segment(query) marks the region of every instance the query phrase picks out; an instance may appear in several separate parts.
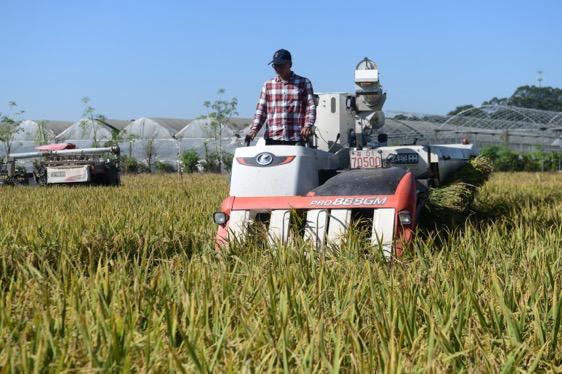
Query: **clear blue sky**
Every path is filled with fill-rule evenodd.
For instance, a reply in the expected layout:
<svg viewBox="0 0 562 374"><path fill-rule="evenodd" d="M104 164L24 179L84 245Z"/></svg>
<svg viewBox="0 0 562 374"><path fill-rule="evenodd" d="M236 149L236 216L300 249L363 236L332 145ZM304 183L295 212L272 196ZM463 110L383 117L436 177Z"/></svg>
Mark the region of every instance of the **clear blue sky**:
<svg viewBox="0 0 562 374"><path fill-rule="evenodd" d="M366 55L379 63L382 82L389 95L384 109L443 114L459 104L477 104L494 96L509 96L517 86L536 83L537 70L544 70L544 84L562 88L562 1L444 1L216 1L50 0L0 0L0 112L7 110L7 101L14 100L27 111L26 118L77 120L82 112L81 96L90 96L94 108L108 117L126 119L150 116L193 118L204 113L203 101L215 98L218 88L226 88L226 96L239 98L239 113L244 116L252 115L261 85L274 74L268 63L275 49L286 48L292 52L295 72L311 79L316 91L353 91L353 66Z"/></svg>

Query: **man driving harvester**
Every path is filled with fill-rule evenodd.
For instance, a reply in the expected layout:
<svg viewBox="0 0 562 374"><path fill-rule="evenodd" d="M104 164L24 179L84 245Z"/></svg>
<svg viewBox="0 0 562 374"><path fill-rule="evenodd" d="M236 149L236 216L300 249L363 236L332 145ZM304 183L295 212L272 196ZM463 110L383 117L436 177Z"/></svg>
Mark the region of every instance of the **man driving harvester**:
<svg viewBox="0 0 562 374"><path fill-rule="evenodd" d="M246 141L253 140L265 122L266 126L265 138L267 145L293 145L306 142L313 132L313 127L316 117L316 107L312 85L309 79L300 76L292 72L292 58L290 52L284 49L276 50L271 63L278 76L265 82L262 88L253 123L250 130L246 136Z"/></svg>

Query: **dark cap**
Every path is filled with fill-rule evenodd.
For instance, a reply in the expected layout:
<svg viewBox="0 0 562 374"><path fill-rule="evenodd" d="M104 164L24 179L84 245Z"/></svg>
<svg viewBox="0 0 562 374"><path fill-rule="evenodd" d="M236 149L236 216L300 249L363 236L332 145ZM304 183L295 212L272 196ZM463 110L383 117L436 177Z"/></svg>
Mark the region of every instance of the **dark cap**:
<svg viewBox="0 0 562 374"><path fill-rule="evenodd" d="M268 64L284 64L292 61L292 58L290 52L284 49L279 49L274 53L272 61Z"/></svg>

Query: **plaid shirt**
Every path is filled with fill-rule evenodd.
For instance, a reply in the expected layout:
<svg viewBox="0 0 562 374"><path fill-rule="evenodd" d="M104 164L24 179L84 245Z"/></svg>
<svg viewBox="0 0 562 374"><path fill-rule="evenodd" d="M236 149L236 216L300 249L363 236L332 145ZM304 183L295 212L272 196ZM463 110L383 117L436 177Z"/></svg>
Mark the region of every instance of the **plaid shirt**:
<svg viewBox="0 0 562 374"><path fill-rule="evenodd" d="M257 133L265 122L266 126L266 132L265 137L276 140L293 141L297 141L301 140L300 131L303 127L309 127L313 126L316 118L316 109L313 90L310 80L293 73L287 82L278 77L264 83L257 106L254 120L251 129Z"/></svg>

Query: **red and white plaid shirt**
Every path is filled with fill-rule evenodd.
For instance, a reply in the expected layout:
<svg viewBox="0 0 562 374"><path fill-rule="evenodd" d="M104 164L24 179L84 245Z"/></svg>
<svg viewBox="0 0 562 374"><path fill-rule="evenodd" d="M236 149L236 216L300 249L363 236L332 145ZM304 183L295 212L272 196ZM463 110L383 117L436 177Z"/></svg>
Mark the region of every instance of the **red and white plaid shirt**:
<svg viewBox="0 0 562 374"><path fill-rule="evenodd" d="M266 132L265 137L276 140L293 141L297 141L301 140L300 132L303 127L309 127L313 126L316 118L316 109L313 90L310 80L293 73L287 82L278 77L264 83L257 106L254 120L251 129L257 133L265 122L266 126Z"/></svg>

